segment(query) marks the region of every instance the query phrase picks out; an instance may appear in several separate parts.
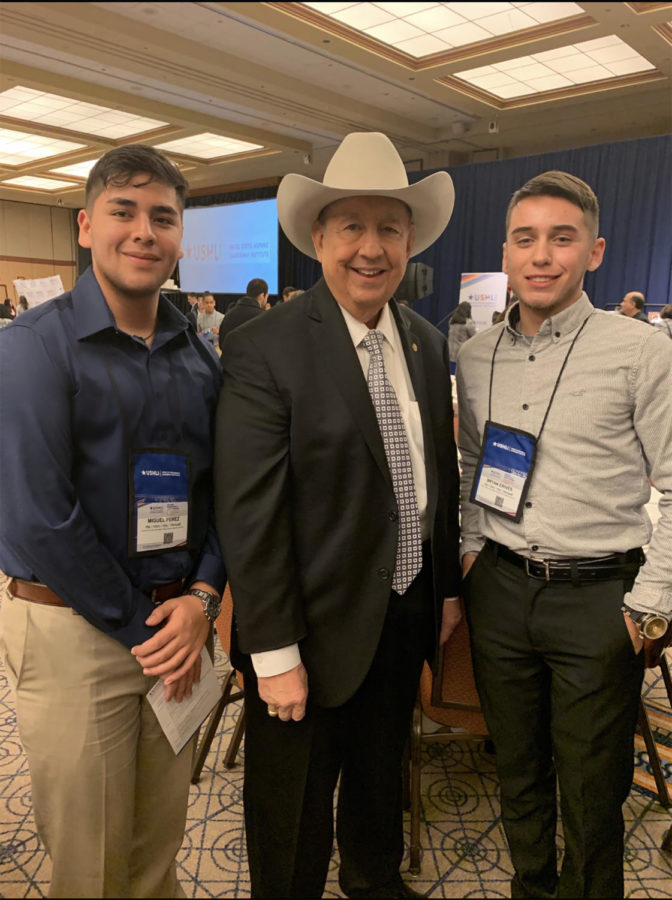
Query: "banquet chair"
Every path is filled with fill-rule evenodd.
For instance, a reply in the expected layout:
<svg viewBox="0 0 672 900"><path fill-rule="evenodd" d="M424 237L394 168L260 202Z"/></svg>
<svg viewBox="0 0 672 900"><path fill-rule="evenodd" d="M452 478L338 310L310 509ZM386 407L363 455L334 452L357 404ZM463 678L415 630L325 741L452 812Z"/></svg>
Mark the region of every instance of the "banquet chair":
<svg viewBox="0 0 672 900"><path fill-rule="evenodd" d="M424 743L486 742L491 747L486 724L482 714L474 680L467 622L464 617L441 650L436 675L425 665L421 678L418 696L413 716L410 739L410 873L416 875L420 872L420 832L422 747ZM432 721L431 731L427 719Z"/></svg>
<svg viewBox="0 0 672 900"><path fill-rule="evenodd" d="M201 772L225 709L230 703L240 700L243 696L243 684L242 675L233 668L224 679L221 698L210 714L204 733L197 747L191 779L192 785L199 782ZM230 589L227 583L222 599L221 611L215 622L215 627L221 646L228 655L230 651L230 636L233 613L233 602ZM232 735L224 757L224 765L229 769L234 767L244 732L244 706L240 707Z"/></svg>
<svg viewBox="0 0 672 900"><path fill-rule="evenodd" d="M651 728L646 706L640 697L637 728L644 741L660 804L666 809L672 806L672 802L657 746ZM672 710L672 679L665 651L664 650L657 665L661 671L666 692L670 706ZM672 642L672 627L669 628L666 647L669 647ZM672 850L672 829L668 842L669 846L665 847L668 851ZM667 709L664 714L669 715Z"/></svg>

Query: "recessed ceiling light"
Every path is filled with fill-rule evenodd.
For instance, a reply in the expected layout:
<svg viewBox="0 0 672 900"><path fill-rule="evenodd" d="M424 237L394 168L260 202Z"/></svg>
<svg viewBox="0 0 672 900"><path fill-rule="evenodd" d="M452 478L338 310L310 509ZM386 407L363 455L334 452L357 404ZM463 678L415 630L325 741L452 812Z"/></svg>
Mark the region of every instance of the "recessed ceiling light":
<svg viewBox="0 0 672 900"><path fill-rule="evenodd" d="M156 145L159 149L205 159L212 159L263 148L262 145L242 141L210 133L202 133L192 136L173 140Z"/></svg>
<svg viewBox="0 0 672 900"><path fill-rule="evenodd" d="M0 128L0 164L12 166L22 165L32 161L60 155L76 150L84 148L84 144L75 143L41 135L36 135Z"/></svg>
<svg viewBox="0 0 672 900"><path fill-rule="evenodd" d="M80 162L52 169L49 171L59 174L72 176L84 179L88 178L89 173L98 160L98 159L91 160Z"/></svg>
<svg viewBox="0 0 672 900"><path fill-rule="evenodd" d="M484 40L583 14L585 10L575 2L394 2L323 3L317 2L302 4L353 29L417 58Z"/></svg>
<svg viewBox="0 0 672 900"><path fill-rule="evenodd" d="M487 66L455 73L454 77L474 85L502 99L508 99L617 77L651 70L656 67L614 34L605 37L509 60Z"/></svg>
<svg viewBox="0 0 672 900"><path fill-rule="evenodd" d="M84 133L112 139L119 139L155 130L169 123L136 115L120 110L80 101L65 96L43 92L22 86L16 86L0 93L0 115L9 118L60 127L69 131Z"/></svg>
<svg viewBox="0 0 672 900"><path fill-rule="evenodd" d="M0 181L0 185L7 185L21 187L31 188L49 191L55 191L78 186L71 182L34 176L20 176Z"/></svg>

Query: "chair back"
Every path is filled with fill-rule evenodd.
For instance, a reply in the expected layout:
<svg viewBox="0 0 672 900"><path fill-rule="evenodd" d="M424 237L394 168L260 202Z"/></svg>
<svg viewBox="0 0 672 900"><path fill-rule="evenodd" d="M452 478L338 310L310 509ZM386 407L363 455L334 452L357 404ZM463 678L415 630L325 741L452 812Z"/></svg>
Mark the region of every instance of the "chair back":
<svg viewBox="0 0 672 900"><path fill-rule="evenodd" d="M482 712L474 678L468 626L464 617L441 650L436 676L433 676L429 666L425 665L420 684L420 697L422 710L426 716L442 725L464 729L469 735L488 736L487 728Z"/></svg>
<svg viewBox="0 0 672 900"><path fill-rule="evenodd" d="M233 615L233 601L230 587L228 582L222 596L222 600L220 613L215 622L215 626L220 644L226 653L230 656L231 636L231 631Z"/></svg>

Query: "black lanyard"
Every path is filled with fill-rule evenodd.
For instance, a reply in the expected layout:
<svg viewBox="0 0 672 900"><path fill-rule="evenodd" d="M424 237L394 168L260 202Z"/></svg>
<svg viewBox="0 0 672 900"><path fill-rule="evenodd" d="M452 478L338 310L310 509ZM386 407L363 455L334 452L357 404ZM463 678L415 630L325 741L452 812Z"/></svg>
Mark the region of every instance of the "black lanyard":
<svg viewBox="0 0 672 900"><path fill-rule="evenodd" d="M565 357L555 382L551 397L548 404L537 438L537 442L539 441L544 428L563 373L570 355L582 331L593 314L592 310L582 323L573 339ZM502 330L496 343L491 360L488 413L488 421L492 421L492 415L491 408L495 358L501 341L507 326L505 326Z"/></svg>

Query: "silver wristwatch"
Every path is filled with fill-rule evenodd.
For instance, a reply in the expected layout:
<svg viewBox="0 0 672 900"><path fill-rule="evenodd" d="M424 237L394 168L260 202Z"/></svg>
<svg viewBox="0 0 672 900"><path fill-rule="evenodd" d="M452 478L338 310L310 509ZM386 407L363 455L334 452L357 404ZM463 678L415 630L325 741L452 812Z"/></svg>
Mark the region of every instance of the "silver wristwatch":
<svg viewBox="0 0 672 900"><path fill-rule="evenodd" d="M221 598L218 594L198 588L190 588L188 592L200 598L203 604L204 613L210 622L214 622L220 613L221 607Z"/></svg>
<svg viewBox="0 0 672 900"><path fill-rule="evenodd" d="M643 638L654 640L658 639L664 636L669 626L670 622L663 614L638 611L631 608L623 604L622 611L632 619L639 627L640 633Z"/></svg>

